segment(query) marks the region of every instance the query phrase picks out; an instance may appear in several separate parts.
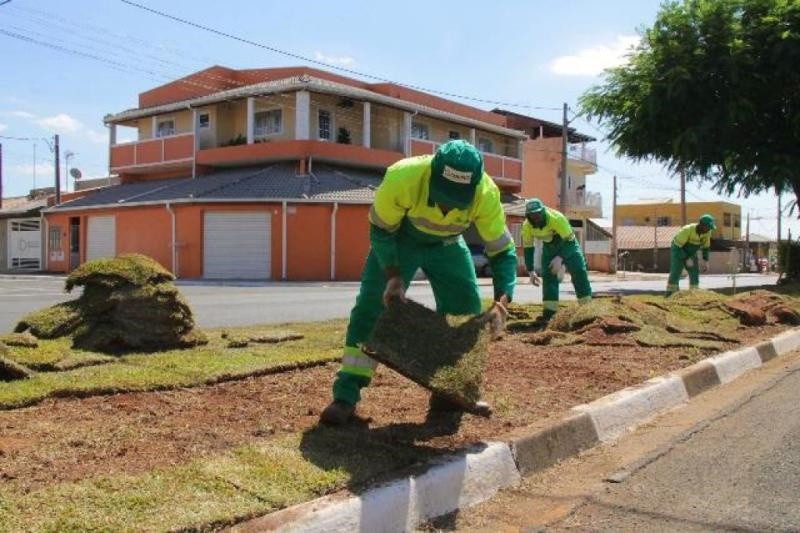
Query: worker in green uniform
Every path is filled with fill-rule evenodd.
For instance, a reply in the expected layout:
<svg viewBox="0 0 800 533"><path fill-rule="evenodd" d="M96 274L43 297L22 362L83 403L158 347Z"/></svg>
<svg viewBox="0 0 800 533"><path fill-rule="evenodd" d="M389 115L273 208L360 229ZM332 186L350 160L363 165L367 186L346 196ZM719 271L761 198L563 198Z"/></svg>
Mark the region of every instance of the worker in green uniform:
<svg viewBox="0 0 800 533"><path fill-rule="evenodd" d="M685 267L689 275L690 289L699 289L699 277L700 267L698 263L697 252L701 249L703 262L702 269L705 273L708 269L708 264L711 234L716 227L714 217L709 214L703 214L697 223L689 224L681 228L672 241L670 259L670 272L666 292L667 297L679 290L679 280Z"/></svg>
<svg viewBox="0 0 800 533"><path fill-rule="evenodd" d="M523 224L521 232L525 264L532 284L536 286L543 284L543 309L542 320L547 321L558 311L559 285L565 270L569 270L578 301L584 303L591 300L592 292L588 276L586 262L581 248L568 219L559 211L547 207L537 197L526 202L525 214L526 219Z"/></svg>
<svg viewBox="0 0 800 533"><path fill-rule="evenodd" d="M360 390L369 384L378 363L362 352L361 344L367 341L379 316L388 302L395 298L404 301L406 288L419 268L424 271L431 285L438 313L463 315L481 313L481 300L471 254L461 234L474 224L483 242L492 267L495 305L489 313L505 314L505 304L511 301L516 281L517 262L513 238L507 229L498 187L484 169L482 155L472 145L461 139L442 144L434 155L406 158L389 167L369 213L371 246L362 275L360 290L347 327L342 366L333 385L333 402L321 413L321 422L334 425L343 424L351 418L361 397ZM433 396L431 407L442 406L443 399Z"/></svg>

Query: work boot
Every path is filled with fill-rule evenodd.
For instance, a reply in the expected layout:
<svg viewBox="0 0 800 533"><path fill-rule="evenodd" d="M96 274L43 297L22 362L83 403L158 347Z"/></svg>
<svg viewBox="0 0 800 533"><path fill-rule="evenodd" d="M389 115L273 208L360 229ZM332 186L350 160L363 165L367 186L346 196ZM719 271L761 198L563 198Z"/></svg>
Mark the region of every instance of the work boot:
<svg viewBox="0 0 800 533"><path fill-rule="evenodd" d="M320 421L326 425L335 426L340 426L348 422L353 416L355 412L355 405L339 400L333 400L323 411L320 416Z"/></svg>
<svg viewBox="0 0 800 533"><path fill-rule="evenodd" d="M491 416L492 410L490 404L484 401L479 401L471 406L463 405L441 394L433 393L430 398L429 403L429 413L436 413L469 412L476 415L486 417Z"/></svg>

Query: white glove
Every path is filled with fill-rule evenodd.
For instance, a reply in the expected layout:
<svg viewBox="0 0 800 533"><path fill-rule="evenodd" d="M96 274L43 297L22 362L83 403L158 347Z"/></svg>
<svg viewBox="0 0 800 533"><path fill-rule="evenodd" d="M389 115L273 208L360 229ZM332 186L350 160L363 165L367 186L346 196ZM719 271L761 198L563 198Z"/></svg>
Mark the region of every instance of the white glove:
<svg viewBox="0 0 800 533"><path fill-rule="evenodd" d="M695 259L693 258L687 258L685 262L686 269L687 268L693 268L695 265Z"/></svg>
<svg viewBox="0 0 800 533"><path fill-rule="evenodd" d="M701 263L701 271L704 273L708 272L709 268L709 266L708 261L704 260L702 260Z"/></svg>
<svg viewBox="0 0 800 533"><path fill-rule="evenodd" d="M558 278L559 282L563 281L566 269L565 265L563 263L563 259L559 256L555 256L551 261L549 267L552 274Z"/></svg>
<svg viewBox="0 0 800 533"><path fill-rule="evenodd" d="M529 274L531 284L538 287L541 283L541 279L540 278L535 271L531 271Z"/></svg>

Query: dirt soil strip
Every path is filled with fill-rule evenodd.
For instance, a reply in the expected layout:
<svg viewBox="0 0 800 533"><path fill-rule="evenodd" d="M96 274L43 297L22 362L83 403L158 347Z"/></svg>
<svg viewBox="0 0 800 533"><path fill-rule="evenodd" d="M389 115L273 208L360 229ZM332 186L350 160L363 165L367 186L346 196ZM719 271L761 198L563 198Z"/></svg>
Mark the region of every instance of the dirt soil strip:
<svg viewBox="0 0 800 533"><path fill-rule="evenodd" d="M58 483L90 479L102 475L137 474L228 451L238 446L303 432L316 425L319 411L330 399L329 385L339 365L329 365L245 379L206 387L147 393L130 393L80 399L49 399L35 406L0 413L0 487L7 483L20 490L29 491ZM366 393L359 412L369 423L353 427L367 438L400 447L414 447L434 452L458 449L481 440L501 436L529 424L533 420L558 419L571 407L656 376L691 364L704 355L688 357L686 348L667 349L632 347L576 346L555 348L530 345L513 336L492 345L485 386L486 397L496 409L491 419L465 415L460 420L452 417L426 417L428 392L386 368L381 368ZM751 329L749 341L769 337L786 328L771 326Z"/></svg>

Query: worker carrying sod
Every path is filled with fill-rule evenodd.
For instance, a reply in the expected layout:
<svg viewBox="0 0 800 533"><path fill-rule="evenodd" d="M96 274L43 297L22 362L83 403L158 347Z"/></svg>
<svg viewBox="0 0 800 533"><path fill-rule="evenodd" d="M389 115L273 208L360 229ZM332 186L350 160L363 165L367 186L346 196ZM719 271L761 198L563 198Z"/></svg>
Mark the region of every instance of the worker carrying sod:
<svg viewBox="0 0 800 533"><path fill-rule="evenodd" d="M461 235L473 224L484 243L492 268L495 304L488 313L505 316L505 305L511 301L516 280L517 261L513 239L507 228L498 187L484 169L482 156L475 147L463 140L453 140L440 146L434 155L406 158L389 167L377 192L369 214L371 246L362 275L361 285L347 330L342 365L333 385L333 402L321 413L321 422L333 425L343 424L351 418L361 397L360 390L369 384L377 366L376 362L362 351L362 344L368 340L379 317L391 299L405 300L405 292L417 270L422 269L429 280L435 299L437 312L441 314L476 315L481 313L482 305L471 253ZM454 409L444 398L432 395L431 409Z"/></svg>
<svg viewBox="0 0 800 533"><path fill-rule="evenodd" d="M709 256L711 233L716 227L714 217L709 214L705 214L700 217L699 222L686 225L677 233L671 244L670 271L666 291L666 297L679 290L679 281L682 273L685 268L689 276L690 289L699 289L699 274L701 267L698 263L697 251L702 250L702 271L707 273Z"/></svg>
<svg viewBox="0 0 800 533"><path fill-rule="evenodd" d="M585 259L578 241L568 219L559 211L547 207L537 197L526 202L525 211L526 218L521 231L525 264L532 284L536 286L543 285L543 313L541 319L547 322L557 312L559 299L559 285L565 272L569 270L578 301L584 303L591 300L592 294Z"/></svg>

